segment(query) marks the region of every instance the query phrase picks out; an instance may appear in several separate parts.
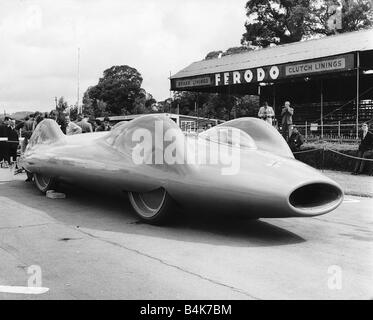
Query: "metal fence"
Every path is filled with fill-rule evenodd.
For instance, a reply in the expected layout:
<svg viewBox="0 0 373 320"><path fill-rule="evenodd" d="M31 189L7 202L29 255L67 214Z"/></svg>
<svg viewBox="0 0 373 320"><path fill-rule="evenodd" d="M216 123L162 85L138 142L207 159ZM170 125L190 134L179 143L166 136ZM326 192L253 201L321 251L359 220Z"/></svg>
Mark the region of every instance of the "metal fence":
<svg viewBox="0 0 373 320"><path fill-rule="evenodd" d="M336 124L325 124L321 125L317 123L309 123L305 122L304 124L297 123L296 126L301 134L302 134L307 142L320 140L336 142L348 142L355 143L358 138L356 135L357 129L355 124L343 124L339 122Z"/></svg>

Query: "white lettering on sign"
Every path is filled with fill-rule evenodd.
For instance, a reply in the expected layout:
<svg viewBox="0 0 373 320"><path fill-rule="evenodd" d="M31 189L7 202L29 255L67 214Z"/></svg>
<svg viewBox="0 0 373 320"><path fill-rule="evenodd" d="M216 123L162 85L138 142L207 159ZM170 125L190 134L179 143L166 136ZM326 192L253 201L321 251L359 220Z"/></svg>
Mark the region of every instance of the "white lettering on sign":
<svg viewBox="0 0 373 320"><path fill-rule="evenodd" d="M187 87L202 86L210 85L211 83L211 78L209 77L205 77L203 78L188 79L182 80L177 80L176 83L176 87L179 88ZM220 79L219 80L220 82Z"/></svg>
<svg viewBox="0 0 373 320"><path fill-rule="evenodd" d="M278 78L280 74L280 70L277 66L273 66L269 69L259 68L253 69L249 69L242 71L235 71L220 73L215 73L215 86L217 86L233 84L250 83L254 81L259 82L265 80L266 78L274 80Z"/></svg>
<svg viewBox="0 0 373 320"><path fill-rule="evenodd" d="M276 66L272 66L270 69L269 73L272 80L273 79L277 79L280 73L279 68Z"/></svg>
<svg viewBox="0 0 373 320"><path fill-rule="evenodd" d="M215 85L218 86L220 82L220 74L215 74Z"/></svg>
<svg viewBox="0 0 373 320"><path fill-rule="evenodd" d="M262 68L258 68L257 71L257 81L263 81L265 77L265 73L263 69Z"/></svg>
<svg viewBox="0 0 373 320"><path fill-rule="evenodd" d="M236 71L234 71L233 74L233 84L237 84L241 83L241 76L240 72Z"/></svg>
<svg viewBox="0 0 373 320"><path fill-rule="evenodd" d="M345 68L346 64L345 58L336 58L338 59L334 59L314 62L299 64L294 65L286 66L285 71L285 75L287 76L303 74L309 73L329 71L337 70Z"/></svg>
<svg viewBox="0 0 373 320"><path fill-rule="evenodd" d="M250 82L251 82L253 78L253 74L251 70L246 70L248 71L245 71L244 75L245 81L249 83Z"/></svg>
<svg viewBox="0 0 373 320"><path fill-rule="evenodd" d="M229 73L227 72L225 73L224 74L224 85L228 85L229 83Z"/></svg>

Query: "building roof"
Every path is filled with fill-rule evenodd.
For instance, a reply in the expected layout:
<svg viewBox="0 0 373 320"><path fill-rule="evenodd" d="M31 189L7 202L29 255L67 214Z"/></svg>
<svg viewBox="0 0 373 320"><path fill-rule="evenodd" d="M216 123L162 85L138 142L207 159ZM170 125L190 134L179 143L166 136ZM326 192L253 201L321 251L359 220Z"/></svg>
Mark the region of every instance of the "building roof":
<svg viewBox="0 0 373 320"><path fill-rule="evenodd" d="M171 79L182 78L207 74L254 68L264 66L308 60L348 53L352 52L373 50L373 28L367 30L359 31L330 36L319 39L315 39L251 51L224 56L223 57L195 62L180 71L171 77Z"/></svg>

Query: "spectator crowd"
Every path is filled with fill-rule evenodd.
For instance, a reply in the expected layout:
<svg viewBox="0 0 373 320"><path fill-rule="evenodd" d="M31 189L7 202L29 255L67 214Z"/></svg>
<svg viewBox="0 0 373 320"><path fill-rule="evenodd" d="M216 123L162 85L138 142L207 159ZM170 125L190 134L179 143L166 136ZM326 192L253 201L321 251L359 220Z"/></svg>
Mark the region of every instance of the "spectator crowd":
<svg viewBox="0 0 373 320"><path fill-rule="evenodd" d="M76 121L71 121L69 114L59 115L57 111L54 110L49 113L36 112L27 116L16 124L16 120L8 116L5 116L3 121L0 125L0 163L1 167L6 168L16 162L19 148L21 153L24 151L33 132L40 122L45 119L52 119L57 122L64 134L69 135L111 130L110 122L108 117L105 117L103 122L88 117L82 114L79 114ZM18 169L16 164L16 169Z"/></svg>

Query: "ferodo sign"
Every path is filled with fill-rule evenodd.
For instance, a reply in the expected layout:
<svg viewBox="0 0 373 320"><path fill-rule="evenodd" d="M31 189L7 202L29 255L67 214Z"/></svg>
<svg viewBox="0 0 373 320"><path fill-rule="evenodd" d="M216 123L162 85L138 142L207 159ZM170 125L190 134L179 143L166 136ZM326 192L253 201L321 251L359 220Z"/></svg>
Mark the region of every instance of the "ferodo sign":
<svg viewBox="0 0 373 320"><path fill-rule="evenodd" d="M347 54L344 55L320 59L311 60L293 63L268 66L232 71L222 72L194 77L178 79L173 79L172 84L172 89L177 89L196 87L217 87L231 85L236 85L263 82L271 82L276 80L297 77L305 77L317 74L350 70L354 68L354 54Z"/></svg>
<svg viewBox="0 0 373 320"><path fill-rule="evenodd" d="M269 67L263 67L238 71L219 73L214 74L214 82L215 86L247 83L267 81L268 80L275 80L279 78L280 74L280 68L277 66L273 66Z"/></svg>

